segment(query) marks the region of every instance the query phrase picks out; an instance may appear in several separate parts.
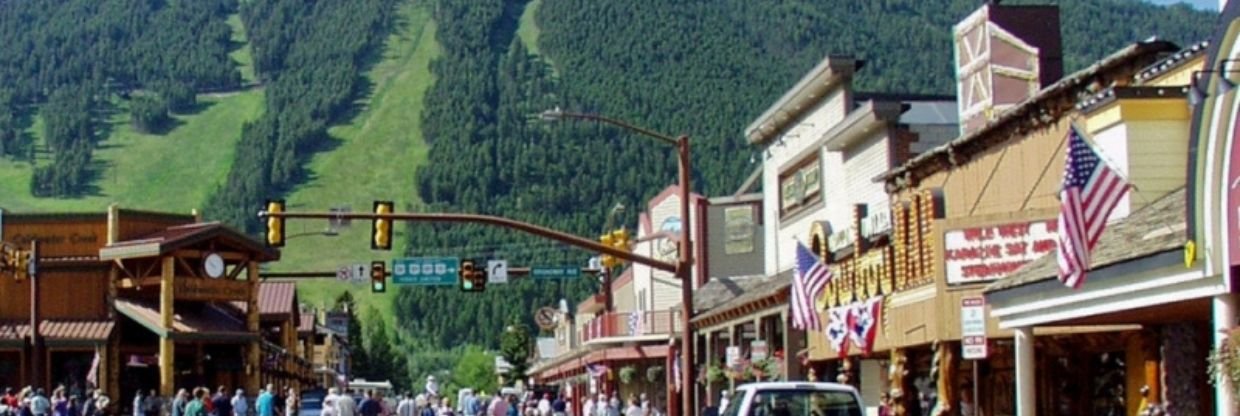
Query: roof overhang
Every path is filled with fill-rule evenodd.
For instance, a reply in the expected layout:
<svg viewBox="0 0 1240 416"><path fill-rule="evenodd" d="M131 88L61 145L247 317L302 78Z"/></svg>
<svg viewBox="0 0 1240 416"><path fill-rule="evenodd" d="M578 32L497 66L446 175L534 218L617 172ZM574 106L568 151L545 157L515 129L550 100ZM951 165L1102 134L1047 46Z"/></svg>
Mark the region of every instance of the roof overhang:
<svg viewBox="0 0 1240 416"><path fill-rule="evenodd" d="M772 139L814 106L819 101L842 82L848 79L863 65L863 61L844 56L829 56L825 58L744 130L749 143L753 145L762 144Z"/></svg>
<svg viewBox="0 0 1240 416"><path fill-rule="evenodd" d="M842 121L834 126L824 134L826 148L830 151L843 151L859 143L876 129L898 122L900 116L904 111L904 104L899 102L883 101L867 101L866 103L848 114Z"/></svg>

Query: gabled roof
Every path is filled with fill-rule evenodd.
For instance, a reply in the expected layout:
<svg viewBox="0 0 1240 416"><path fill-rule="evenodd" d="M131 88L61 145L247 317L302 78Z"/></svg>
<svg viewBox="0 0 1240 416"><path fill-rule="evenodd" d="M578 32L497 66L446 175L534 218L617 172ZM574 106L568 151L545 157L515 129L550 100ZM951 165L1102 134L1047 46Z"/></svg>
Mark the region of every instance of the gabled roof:
<svg viewBox="0 0 1240 416"><path fill-rule="evenodd" d="M293 314L297 310L296 299L296 287L294 282L261 282L259 286L258 306L262 318L280 318ZM230 303L243 313L247 311L247 303L235 301ZM302 315L314 315L298 313Z"/></svg>
<svg viewBox="0 0 1240 416"><path fill-rule="evenodd" d="M980 129L959 137L909 160L902 165L873 179L877 182L887 182L889 189L900 189L914 185L928 176L956 165L957 160L966 160L1003 143L1024 136L1019 132L1054 122L1063 110L1055 110L1056 106L1071 110L1077 99L1076 95L1092 84L1102 81L1116 81L1107 77L1111 72L1129 65L1151 62L1158 56L1178 49L1174 43L1152 39L1129 45L1095 63L1044 88L1035 95L1006 110ZM1013 129L1018 133L1010 134L1003 133Z"/></svg>
<svg viewBox="0 0 1240 416"><path fill-rule="evenodd" d="M778 100L744 130L748 143L756 145L765 143L776 136L813 107L829 92L863 66L863 62L846 56L827 56L804 76Z"/></svg>
<svg viewBox="0 0 1240 416"><path fill-rule="evenodd" d="M1096 248L1091 254L1090 270L1110 265L1138 259L1164 252L1182 250L1184 243L1186 193L1185 188L1181 188L1134 212L1128 217L1108 226L1100 238ZM1056 253L1052 252L1031 262L1009 276L991 284L986 289L987 293L1013 288L1056 278L1058 271Z"/></svg>
<svg viewBox="0 0 1240 416"><path fill-rule="evenodd" d="M100 249L100 259L107 260L160 256L210 240L218 240L254 254L256 261L271 261L279 259L279 252L229 227L217 222L208 222L169 227L162 231L137 239L118 242Z"/></svg>

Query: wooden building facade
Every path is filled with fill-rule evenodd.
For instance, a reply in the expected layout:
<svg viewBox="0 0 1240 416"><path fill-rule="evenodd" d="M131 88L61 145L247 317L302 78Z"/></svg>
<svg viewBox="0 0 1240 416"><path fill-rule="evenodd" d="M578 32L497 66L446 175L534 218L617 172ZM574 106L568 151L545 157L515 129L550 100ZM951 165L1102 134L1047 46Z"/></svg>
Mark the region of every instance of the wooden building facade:
<svg viewBox="0 0 1240 416"><path fill-rule="evenodd" d="M40 269L37 280L0 279L0 347L0 370L0 385L19 386L29 384L31 371L41 371L44 388L62 384L77 394L92 386L102 389L122 408L137 389L155 390L167 398L179 387L224 385L258 391L261 371L260 361L258 265L278 258L279 253L219 223L202 223L194 216L122 210L114 206L102 214L30 214L0 213L0 240L19 245L38 240ZM40 329L46 345L40 369L33 369L28 345L31 283L39 284Z"/></svg>

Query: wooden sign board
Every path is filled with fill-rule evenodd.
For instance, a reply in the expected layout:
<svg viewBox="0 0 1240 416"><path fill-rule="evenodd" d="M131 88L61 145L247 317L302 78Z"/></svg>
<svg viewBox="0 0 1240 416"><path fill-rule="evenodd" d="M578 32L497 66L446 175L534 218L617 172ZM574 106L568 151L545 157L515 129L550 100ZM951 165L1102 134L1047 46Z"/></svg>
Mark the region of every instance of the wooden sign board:
<svg viewBox="0 0 1240 416"><path fill-rule="evenodd" d="M203 301L245 301L249 299L250 284L246 281L184 277L175 279L174 287L174 297L178 300Z"/></svg>

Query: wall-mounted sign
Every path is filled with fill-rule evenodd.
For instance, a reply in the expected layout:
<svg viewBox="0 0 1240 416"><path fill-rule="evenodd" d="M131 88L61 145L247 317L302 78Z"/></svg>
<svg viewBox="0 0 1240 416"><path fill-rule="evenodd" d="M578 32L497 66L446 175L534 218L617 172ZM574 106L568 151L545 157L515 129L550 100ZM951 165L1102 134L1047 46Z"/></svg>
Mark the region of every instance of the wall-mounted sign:
<svg viewBox="0 0 1240 416"><path fill-rule="evenodd" d="M831 226L832 231L828 238L828 250L831 252L835 252L851 245L855 242L855 235L854 228L850 226L846 227L837 227Z"/></svg>
<svg viewBox="0 0 1240 416"><path fill-rule="evenodd" d="M186 277L174 279L174 295L177 300L208 301L240 301L249 299L250 283L245 281Z"/></svg>
<svg viewBox="0 0 1240 416"><path fill-rule="evenodd" d="M1017 223L949 231L944 234L946 279L948 284L960 284L993 281L1004 277L1019 269L1028 263L1056 249L1057 225L1055 220Z"/></svg>
<svg viewBox="0 0 1240 416"><path fill-rule="evenodd" d="M726 239L725 244L725 254L743 254L753 252L755 248L754 239L755 232L754 209L751 205L728 207L724 209L724 215Z"/></svg>
<svg viewBox="0 0 1240 416"><path fill-rule="evenodd" d="M860 220L860 233L862 237L868 239L887 232L891 230L891 219L890 210L887 204L882 204L869 210L868 214Z"/></svg>

